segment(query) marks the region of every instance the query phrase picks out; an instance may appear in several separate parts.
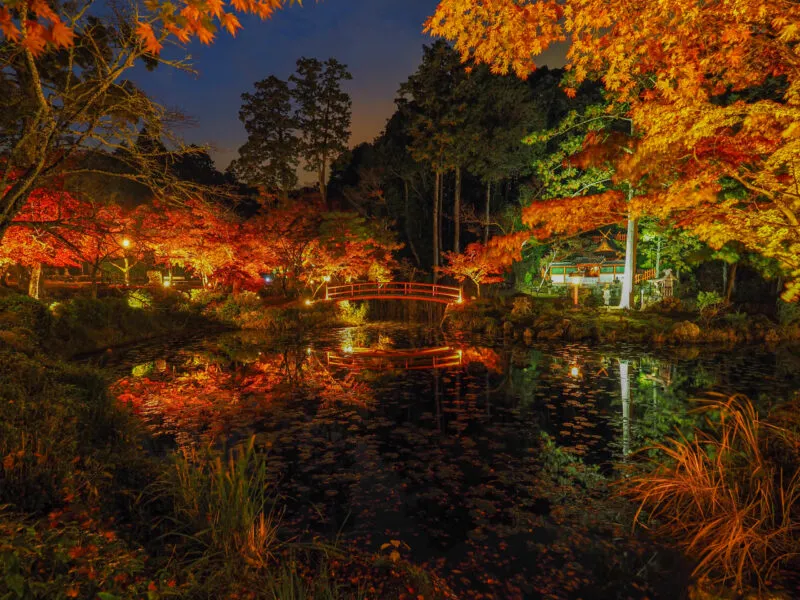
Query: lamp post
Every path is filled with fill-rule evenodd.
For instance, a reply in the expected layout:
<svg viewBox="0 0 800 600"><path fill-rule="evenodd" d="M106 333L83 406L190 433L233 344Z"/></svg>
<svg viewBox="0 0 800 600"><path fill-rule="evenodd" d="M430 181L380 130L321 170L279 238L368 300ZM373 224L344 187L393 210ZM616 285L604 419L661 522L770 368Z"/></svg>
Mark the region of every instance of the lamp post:
<svg viewBox="0 0 800 600"><path fill-rule="evenodd" d="M123 254L124 266L123 270L124 278L124 284L126 287L130 285L129 273L130 269L129 258L127 251L131 246L133 244L129 238L125 238L121 241L121 245L123 249Z"/></svg>

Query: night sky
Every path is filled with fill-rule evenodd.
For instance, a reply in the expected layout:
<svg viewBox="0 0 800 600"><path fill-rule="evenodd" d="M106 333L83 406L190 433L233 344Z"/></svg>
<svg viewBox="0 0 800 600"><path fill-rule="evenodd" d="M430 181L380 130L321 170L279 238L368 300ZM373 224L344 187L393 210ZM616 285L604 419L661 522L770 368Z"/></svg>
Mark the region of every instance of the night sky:
<svg viewBox="0 0 800 600"><path fill-rule="evenodd" d="M303 55L324 60L332 56L347 65L354 78L345 88L354 100L351 145L374 140L394 111L394 100L398 87L416 68L421 60L423 44L429 44L434 40L422 33L422 22L435 11L437 0L326 0L318 2L306 0L303 6L294 6L275 13L272 19L263 22L253 17L241 17L243 28L234 39L223 31L211 47L193 43L189 49L199 75L190 75L163 68L136 78L139 84L158 101L193 118L197 125L178 131L187 141L211 146L211 153L220 169L225 168L247 137L238 116L242 93L251 89L254 82L273 74L285 80L294 71L296 60ZM557 58L544 62L554 66L561 66ZM314 176L306 174L301 182L311 181Z"/></svg>

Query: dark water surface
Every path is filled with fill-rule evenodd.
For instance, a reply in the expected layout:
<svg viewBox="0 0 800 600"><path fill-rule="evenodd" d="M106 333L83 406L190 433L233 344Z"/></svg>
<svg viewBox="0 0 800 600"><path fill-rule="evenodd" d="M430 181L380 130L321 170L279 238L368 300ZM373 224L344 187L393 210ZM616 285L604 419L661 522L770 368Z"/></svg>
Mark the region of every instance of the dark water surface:
<svg viewBox="0 0 800 600"><path fill-rule="evenodd" d="M640 531L631 532L631 504L608 491L607 483L617 477L619 463L636 462L635 451L700 422L692 401L710 391L746 394L766 409L800 391L800 349L743 347L719 352L690 348L654 350L625 346L593 348L574 343L514 349L479 339L445 339L439 331L387 324L329 332L321 339L280 341L260 333L238 332L180 345L132 348L107 358L120 399L129 402L167 448L175 445L190 451L211 443L228 446L255 435L258 447L269 453L275 493L285 505L284 526L300 540L316 535L378 555L389 540L399 540L401 556L444 576L461 598L679 598L684 592L687 569L674 554Z"/></svg>

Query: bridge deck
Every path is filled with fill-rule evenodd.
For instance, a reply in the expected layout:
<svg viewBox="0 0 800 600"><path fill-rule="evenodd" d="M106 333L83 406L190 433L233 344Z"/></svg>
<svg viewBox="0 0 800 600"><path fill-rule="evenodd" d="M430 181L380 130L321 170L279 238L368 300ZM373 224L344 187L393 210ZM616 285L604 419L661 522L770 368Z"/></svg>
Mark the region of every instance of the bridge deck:
<svg viewBox="0 0 800 600"><path fill-rule="evenodd" d="M382 299L419 300L436 302L448 304L455 303L461 303L463 299L461 289L457 287L434 284L411 282L365 282L326 287L325 300L332 301Z"/></svg>

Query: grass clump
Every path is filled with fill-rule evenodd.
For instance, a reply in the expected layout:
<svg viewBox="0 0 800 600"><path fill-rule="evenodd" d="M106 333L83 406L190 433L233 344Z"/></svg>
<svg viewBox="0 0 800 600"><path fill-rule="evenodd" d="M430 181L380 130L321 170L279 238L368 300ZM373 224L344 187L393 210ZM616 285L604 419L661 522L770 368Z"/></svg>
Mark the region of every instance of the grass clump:
<svg viewBox="0 0 800 600"><path fill-rule="evenodd" d="M169 519L169 537L179 551L186 570L192 573L191 579L204 582L205 587L212 581L222 590L234 587L254 573L266 571L275 561L275 554L281 546L278 534L282 515L275 507L270 494L272 483L268 476L266 455L256 451L252 437L246 444L236 447L226 454L212 453L203 456L195 452L187 452L174 458L172 468L167 469L155 486L154 500L165 501L172 507Z"/></svg>
<svg viewBox="0 0 800 600"><path fill-rule="evenodd" d="M750 401L741 395L728 398L714 397L700 409L718 418L710 422L710 431L696 430L692 440L683 437L655 446L661 457L650 459L652 470L628 479L623 491L641 503L635 521L674 537L697 563L693 574L716 584L733 584L739 590L753 586L762 587L778 576L782 568L800 555L800 436L797 429L784 419L762 420Z"/></svg>

